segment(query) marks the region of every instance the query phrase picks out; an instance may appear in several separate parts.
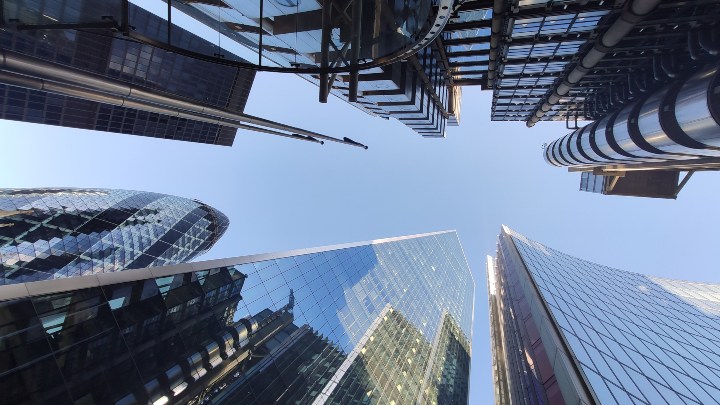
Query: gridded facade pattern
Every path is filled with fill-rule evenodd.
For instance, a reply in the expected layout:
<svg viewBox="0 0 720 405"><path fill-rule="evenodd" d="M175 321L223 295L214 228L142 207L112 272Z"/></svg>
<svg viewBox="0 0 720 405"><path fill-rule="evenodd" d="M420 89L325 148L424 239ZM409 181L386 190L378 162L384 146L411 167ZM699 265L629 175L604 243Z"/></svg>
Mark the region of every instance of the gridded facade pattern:
<svg viewBox="0 0 720 405"><path fill-rule="evenodd" d="M208 205L193 200L156 193L119 190L87 189L0 189L0 268L2 272L0 284L7 284L77 276L185 262L209 250L227 229L229 222L226 216Z"/></svg>
<svg viewBox="0 0 720 405"><path fill-rule="evenodd" d="M437 405L444 404L465 404L469 395L469 381L470 371L471 349L458 323L450 316L445 316L440 332L436 338L438 343L434 345L435 349L431 361L432 367L428 368L429 374L427 386L422 393L421 403Z"/></svg>
<svg viewBox="0 0 720 405"><path fill-rule="evenodd" d="M515 17L508 29L510 41L503 45L504 61L499 70L500 79L494 89L492 119L513 121L524 120L533 112L546 94L548 88L562 78L565 71L574 61L577 54L594 33L602 17L608 14L609 10L599 10L588 7L586 12L580 8L546 13L537 9L538 4L526 4L513 13ZM563 101L573 106L573 110L584 101L584 91ZM564 116L563 108L550 112L547 116L553 116L559 113Z"/></svg>
<svg viewBox="0 0 720 405"><path fill-rule="evenodd" d="M591 388L597 401L603 404L709 404L720 403L720 319L717 312L720 289L719 285L661 279L611 268L579 259L529 240L521 235L509 230L507 232L522 259L523 265L535 284L584 379ZM520 371L511 367L511 373Z"/></svg>
<svg viewBox="0 0 720 405"><path fill-rule="evenodd" d="M173 2L174 7L226 35L231 39L262 55L258 60L280 66L308 67L317 65L321 62L322 2L314 0L291 2L272 0L248 0L243 2ZM450 67L437 45L419 50L405 62L360 71L357 100L350 103L368 114L384 118L395 118L422 136L434 138L444 137L446 125L458 125L460 117L460 89L451 89L446 82ZM362 32L359 58L367 62L390 54L407 44L418 40L419 31L428 18L431 7L440 7L437 0L418 0L411 2L377 2L363 1ZM330 59L338 66L347 66L352 53L349 49L350 27L345 25L351 22L350 3L333 2ZM350 76L347 72L333 76L329 91L341 99L348 100ZM303 75L308 80L319 85L321 75ZM204 55L213 54L209 50L205 50Z"/></svg>
<svg viewBox="0 0 720 405"><path fill-rule="evenodd" d="M559 404L568 403L563 398L558 380L552 367L553 362L548 351L547 342L541 335L538 321L533 315L531 309L533 302L531 297L524 290L522 283L521 265L510 251L511 247L501 241L497 254L496 267L489 269L490 286L491 322L494 376L496 387L496 403L527 404Z"/></svg>
<svg viewBox="0 0 720 405"><path fill-rule="evenodd" d="M41 58L93 73L219 107L243 112L254 78L254 73L190 58L124 39L101 30L72 30L52 29L22 30L0 29L0 47L27 55ZM28 122L229 146L233 143L236 129L218 125L49 93L0 84L0 118ZM59 20L69 24L96 20L100 15L120 19L120 1L102 2L94 0L76 0L28 2L9 0L3 2L4 18L8 21L14 19L25 24L51 24ZM129 16L136 31L153 39L167 38L167 26L163 19L130 3ZM172 33L175 42L189 49L199 50L212 46L209 42L187 31L175 27Z"/></svg>
<svg viewBox="0 0 720 405"><path fill-rule="evenodd" d="M474 284L454 231L343 247L332 247L294 256L287 254L221 260L226 265L218 267L217 261L128 271L117 274L134 280L121 282L97 274L100 286L72 291L0 300L0 329L8 338L0 348L0 402L149 403L303 403L415 404L418 400L441 404L467 404L470 338ZM392 372L391 366L404 363L408 376ZM337 390L343 376L357 383Z"/></svg>
<svg viewBox="0 0 720 405"><path fill-rule="evenodd" d="M338 383L329 393L328 403L348 403L358 399L373 403L396 404L410 404L416 401L418 393L422 391L426 369L429 364L432 346L417 328L412 325L402 314L388 305L383 309L354 352L355 356L349 356L352 361L347 371L340 367L341 375L334 376L333 380L339 379Z"/></svg>
<svg viewBox="0 0 720 405"><path fill-rule="evenodd" d="M183 393L182 379L177 377L182 367L188 367L184 360L188 357L217 365L221 359L217 352L217 337L227 333L229 326L235 326L247 335L245 323L233 323L231 308L235 308L240 299L245 276L231 267L223 267L206 271L141 280L22 299L0 302L2 341L0 350L0 402L10 404L70 404L75 403L120 404L151 403L162 397L159 379L165 384L175 383L173 387L178 394ZM257 324L268 318L283 314L266 311L244 321ZM206 369L193 369L194 377L207 374ZM218 357L212 357L204 350L209 344Z"/></svg>

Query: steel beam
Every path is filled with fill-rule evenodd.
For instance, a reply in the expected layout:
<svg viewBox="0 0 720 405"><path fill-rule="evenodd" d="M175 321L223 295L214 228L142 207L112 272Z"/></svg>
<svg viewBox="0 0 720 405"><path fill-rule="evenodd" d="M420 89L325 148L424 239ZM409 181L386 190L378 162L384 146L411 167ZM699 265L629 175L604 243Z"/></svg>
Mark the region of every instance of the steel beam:
<svg viewBox="0 0 720 405"><path fill-rule="evenodd" d="M331 37L331 29L332 17L331 13L332 5L332 0L323 0L322 5L322 21L321 44L321 68L319 90L319 103L327 103L327 100L329 92L329 76L328 72L329 60L329 52Z"/></svg>
<svg viewBox="0 0 720 405"><path fill-rule="evenodd" d="M474 0L472 1L467 1L461 5L456 9L456 12L463 12L479 10L486 9L492 9L494 2L494 0Z"/></svg>
<svg viewBox="0 0 720 405"><path fill-rule="evenodd" d="M349 85L348 102L357 102L358 83L359 79L358 63L360 56L360 51L362 35L362 0L352 0L352 27L351 32L352 40L351 50L352 52L350 64L351 67L349 81Z"/></svg>
<svg viewBox="0 0 720 405"><path fill-rule="evenodd" d="M447 24L443 30L443 32L458 31L464 30L481 29L487 29L491 28L491 22L493 21L489 20L481 20L458 23Z"/></svg>

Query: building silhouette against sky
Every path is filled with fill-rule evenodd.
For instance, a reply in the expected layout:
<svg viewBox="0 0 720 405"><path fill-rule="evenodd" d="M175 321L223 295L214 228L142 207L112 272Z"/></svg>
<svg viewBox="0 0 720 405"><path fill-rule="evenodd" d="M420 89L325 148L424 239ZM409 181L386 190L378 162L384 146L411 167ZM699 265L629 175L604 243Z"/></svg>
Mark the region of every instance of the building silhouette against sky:
<svg viewBox="0 0 720 405"><path fill-rule="evenodd" d="M194 59L115 36L99 35L98 29L60 30L23 30L11 29L5 20L5 29L0 31L0 45L3 50L60 64L79 73L90 73L155 90L171 93L191 101L200 102L242 113L246 104L254 78L254 72ZM85 129L121 133L228 146L233 144L236 128L107 103L103 103L86 98L3 84L0 88L0 102L4 107L1 111L0 118ZM116 8L111 1L104 5L91 1L69 1L59 4L50 0L30 3L21 1L4 2L4 6L23 16L24 22L49 23L54 18L81 21L87 16L105 13L110 16ZM167 27L163 19L130 3L128 12L137 30L156 36L167 36ZM200 49L211 46L210 42L184 30L173 30L175 42L192 49Z"/></svg>
<svg viewBox="0 0 720 405"><path fill-rule="evenodd" d="M277 122L244 114L244 110L255 75L255 69L245 69L219 62L223 60L236 60L247 63L211 38L200 37L134 4L119 0L71 0L60 3L48 0L36 2L10 0L3 2L0 25L0 51L3 55L0 95L4 107L0 111L0 118L37 123L228 146L232 145L238 128L322 144L326 140L359 147L365 146L349 139L331 137ZM218 61L187 56L178 50L200 53L210 52ZM174 47L157 47L158 43L171 40Z"/></svg>
<svg viewBox="0 0 720 405"><path fill-rule="evenodd" d="M296 73L317 84L321 103L332 93L373 116L396 119L425 137L444 137L447 125L459 125L462 86L479 86L494 93L489 115L497 121L525 121L529 127L541 121L565 121L574 134L548 146L546 156L551 163L611 178L603 187L604 193L672 198L682 186L678 171L716 169L717 128L717 101L710 91L705 102L698 87L714 88L707 69L717 68L718 32L715 22L720 16L720 1L617 1L515 2L508 0L421 0L411 3L376 1L242 1L137 2L158 16L133 6L126 13L121 1L73 0L66 7L80 12L66 15L41 1L41 9L32 9L18 1L5 1L4 28L8 34L43 38L88 36L113 43L130 42L141 54L171 52L174 59L219 69ZM331 140L361 147L357 143L232 113L218 107L194 109L174 98L150 97L141 91L131 95L132 103L149 111L154 109L228 125L230 118L272 133L310 141ZM10 57L9 71L43 80L60 80L64 77L20 68ZM134 67L137 55L129 54L111 62L111 66ZM175 23L189 29L205 29L208 40L199 42ZM32 84L10 74L2 77L4 83L27 88ZM54 91L68 95L75 90L59 86ZM106 82L99 90L114 94L112 86ZM577 122L585 120L595 121L581 129ZM688 124L703 119L701 130ZM596 139L597 148L591 151L590 142ZM652 183L646 191L642 183Z"/></svg>
<svg viewBox="0 0 720 405"><path fill-rule="evenodd" d="M707 404L718 403L720 396L720 299L720 285L665 279L618 270L573 257L530 240L504 226L499 239L496 258L488 257L488 274L493 376L496 403L513 404L596 404Z"/></svg>
<svg viewBox="0 0 720 405"><path fill-rule="evenodd" d="M81 276L70 287L62 279L0 286L0 326L6 336L0 350L0 403L110 403L121 404L210 403L315 403L464 404L468 402L470 346L473 313L474 283L455 232L434 233L310 249Z"/></svg>
<svg viewBox="0 0 720 405"><path fill-rule="evenodd" d="M48 188L44 189L0 189L0 284L10 284L111 272L152 266L169 265L185 262L207 252L226 231L230 221L225 215L207 204L194 200L157 193L121 190L66 188Z"/></svg>

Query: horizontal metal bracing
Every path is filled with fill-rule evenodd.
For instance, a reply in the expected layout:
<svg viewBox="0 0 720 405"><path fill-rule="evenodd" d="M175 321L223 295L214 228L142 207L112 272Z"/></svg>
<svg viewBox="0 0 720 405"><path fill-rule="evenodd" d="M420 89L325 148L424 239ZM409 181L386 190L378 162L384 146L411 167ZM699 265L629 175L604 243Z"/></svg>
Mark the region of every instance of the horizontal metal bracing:
<svg viewBox="0 0 720 405"><path fill-rule="evenodd" d="M481 79L464 79L456 80L454 81L454 85L459 86L470 86L483 85L488 81L484 78Z"/></svg>
<svg viewBox="0 0 720 405"><path fill-rule="evenodd" d="M444 42L446 46L463 45L483 44L488 42L491 36L487 35L485 36L463 38L446 39Z"/></svg>
<svg viewBox="0 0 720 405"><path fill-rule="evenodd" d="M580 5L579 3L569 4L565 4L554 9L543 11L538 11L538 9L521 9L520 11L513 13L508 13L508 17L514 18L515 20L530 19L541 19L550 17L567 16L573 16L582 13L588 13L600 11L608 11L613 9L612 1L606 1L603 6L594 6Z"/></svg>
<svg viewBox="0 0 720 405"><path fill-rule="evenodd" d="M590 32L585 32L581 33L562 34L550 35L543 35L537 38L533 37L528 37L513 39L505 43L506 46L513 46L532 45L548 43L554 43L568 41L576 41L587 40L591 38L593 34ZM465 38L460 38L445 40L444 42L446 46L459 45L483 44L488 43L490 37L489 36L484 36Z"/></svg>
<svg viewBox="0 0 720 405"><path fill-rule="evenodd" d="M460 78L463 76L477 75L486 74L488 70L474 70L472 71L454 72L453 75L454 78Z"/></svg>
<svg viewBox="0 0 720 405"><path fill-rule="evenodd" d="M443 30L445 32L460 31L464 30L483 29L491 28L491 24L492 20L486 20L470 21L459 23L451 23L447 24Z"/></svg>
<svg viewBox="0 0 720 405"><path fill-rule="evenodd" d="M449 64L450 67L464 67L471 66L476 67L487 67L489 62L485 61L481 61L459 62L452 62L452 60ZM463 72L459 72L457 73L461 73Z"/></svg>
<svg viewBox="0 0 720 405"><path fill-rule="evenodd" d="M448 52L447 55L448 58L463 57L484 56L488 56L489 54L489 49L484 49L482 50L463 51L455 52Z"/></svg>
<svg viewBox="0 0 720 405"><path fill-rule="evenodd" d="M473 0L471 1L467 1L458 7L456 11L459 12L473 11L477 10L490 9L494 6L494 0Z"/></svg>

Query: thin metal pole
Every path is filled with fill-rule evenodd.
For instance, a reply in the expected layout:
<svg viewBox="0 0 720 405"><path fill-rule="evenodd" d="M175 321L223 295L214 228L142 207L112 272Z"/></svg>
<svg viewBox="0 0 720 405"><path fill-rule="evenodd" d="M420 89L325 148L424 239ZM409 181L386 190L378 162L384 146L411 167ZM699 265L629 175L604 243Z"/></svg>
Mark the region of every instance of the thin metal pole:
<svg viewBox="0 0 720 405"><path fill-rule="evenodd" d="M357 97L359 77L358 65L358 61L360 57L360 52L362 28L362 0L353 0L352 17L352 54L350 64L351 64L349 88L348 101L351 102L357 102Z"/></svg>
<svg viewBox="0 0 720 405"><path fill-rule="evenodd" d="M129 7L128 0L121 0L121 17L122 19L120 28L123 35L125 36L129 35Z"/></svg>
<svg viewBox="0 0 720 405"><path fill-rule="evenodd" d="M327 103L328 96L329 80L328 68L329 64L329 45L331 38L331 17L332 0L323 0L322 7L322 22L321 45L321 68L320 79L319 102L323 103Z"/></svg>
<svg viewBox="0 0 720 405"><path fill-rule="evenodd" d="M168 45L172 45L172 13L172 3L171 5L172 0L167 0L167 32L167 41Z"/></svg>
<svg viewBox="0 0 720 405"><path fill-rule="evenodd" d="M259 10L260 14L259 25L260 30L259 34L258 65L262 67L262 62L263 40L263 28L264 6L264 0L260 0L260 5Z"/></svg>

